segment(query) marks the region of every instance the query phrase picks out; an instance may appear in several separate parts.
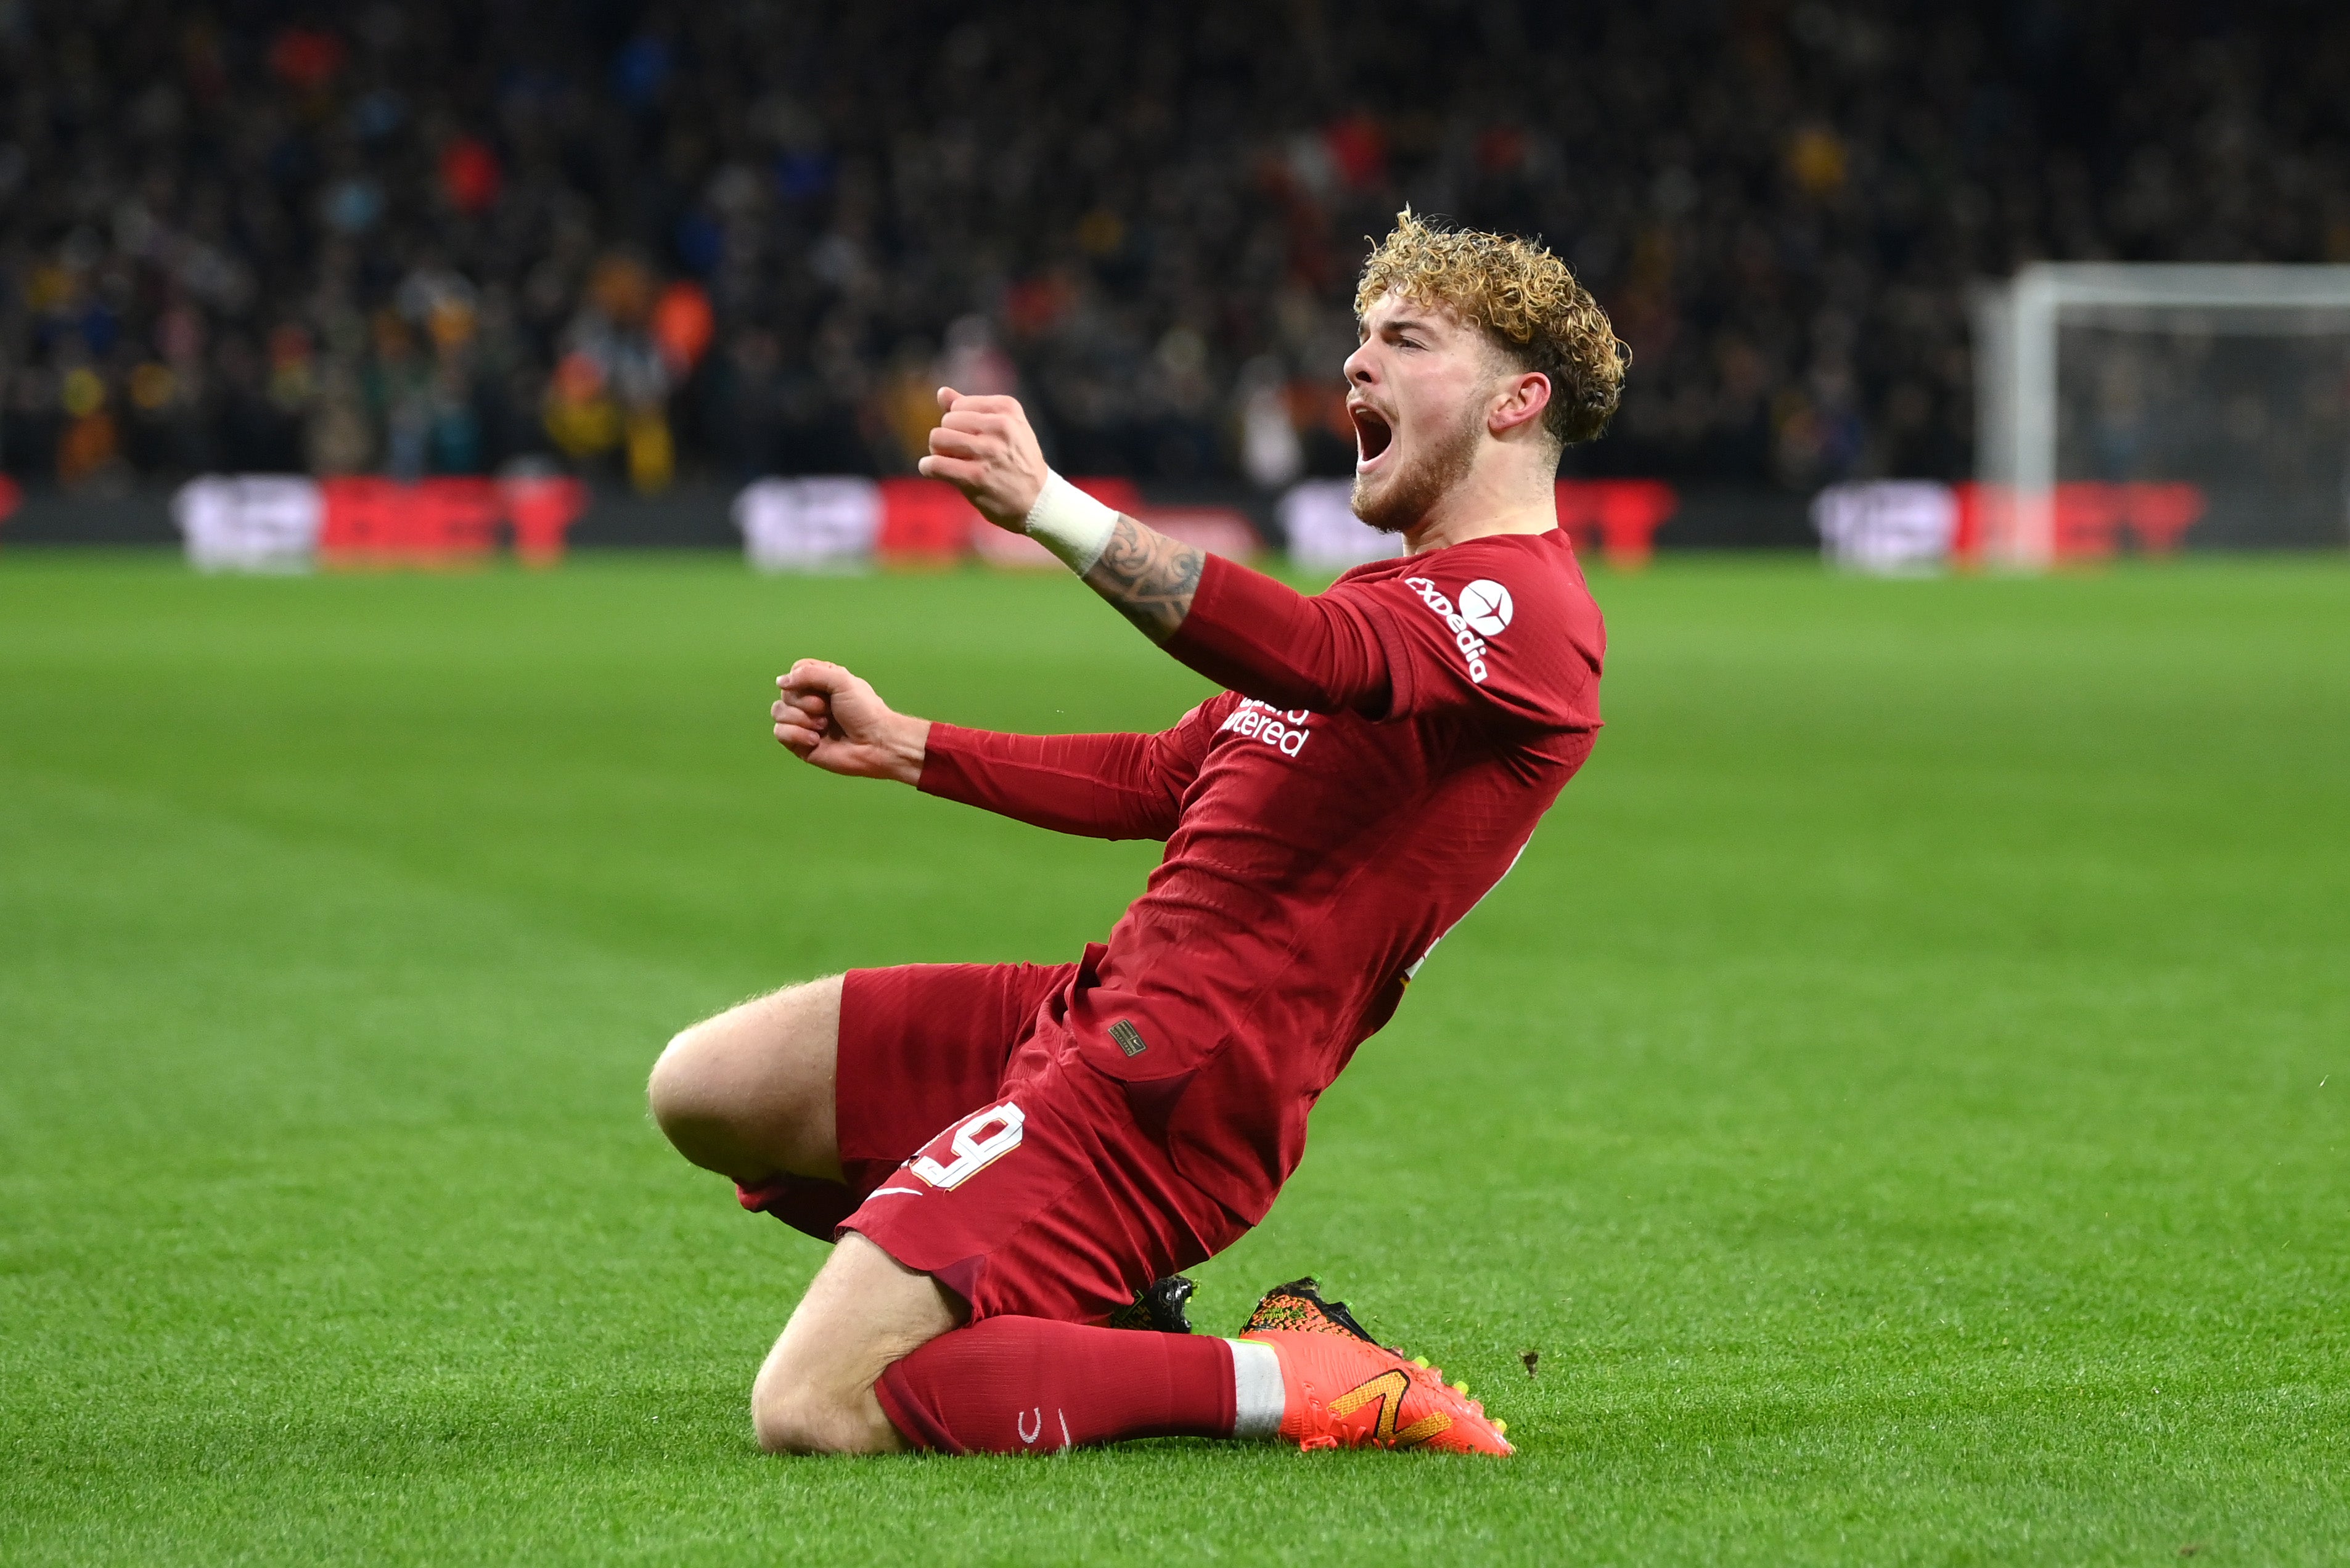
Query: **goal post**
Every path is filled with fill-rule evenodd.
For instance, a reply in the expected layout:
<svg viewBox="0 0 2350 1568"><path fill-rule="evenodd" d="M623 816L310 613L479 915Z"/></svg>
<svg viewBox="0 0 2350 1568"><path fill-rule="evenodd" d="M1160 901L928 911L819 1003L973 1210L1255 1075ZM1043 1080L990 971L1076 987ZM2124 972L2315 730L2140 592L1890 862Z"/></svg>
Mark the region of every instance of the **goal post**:
<svg viewBox="0 0 2350 1568"><path fill-rule="evenodd" d="M2032 570L2063 557L2069 493L2102 486L2186 483L2198 488L2205 509L2198 541L2228 545L2339 546L2350 541L2350 265L2081 263L2029 265L2009 282L1979 286L1971 302L1976 351L1978 473L1984 500L1982 556L1991 562Z"/></svg>

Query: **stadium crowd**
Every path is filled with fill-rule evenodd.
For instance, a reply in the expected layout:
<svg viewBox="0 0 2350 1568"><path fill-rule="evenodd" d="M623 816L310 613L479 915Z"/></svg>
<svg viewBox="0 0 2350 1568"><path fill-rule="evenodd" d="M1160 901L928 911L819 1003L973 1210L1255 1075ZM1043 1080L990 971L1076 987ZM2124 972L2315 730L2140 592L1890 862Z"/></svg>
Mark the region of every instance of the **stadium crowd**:
<svg viewBox="0 0 2350 1568"><path fill-rule="evenodd" d="M1274 483L1350 463L1336 369L1351 345L1354 265L1399 206L1543 234L1575 264L1637 352L1617 436L1570 459L1584 471L1807 486L1852 474L1960 475L1970 462L1967 284L2034 257L2350 260L2350 13L2323 4L2213 6L2154 0L1952 4L1660 0L1614 7L1433 0L1414 4L762 3L648 7L605 0L192 7L162 0L0 0L0 467L25 483L103 489L207 471L465 473L562 467L655 491L680 475L905 472L920 450L935 384L1024 392L1069 470Z"/></svg>

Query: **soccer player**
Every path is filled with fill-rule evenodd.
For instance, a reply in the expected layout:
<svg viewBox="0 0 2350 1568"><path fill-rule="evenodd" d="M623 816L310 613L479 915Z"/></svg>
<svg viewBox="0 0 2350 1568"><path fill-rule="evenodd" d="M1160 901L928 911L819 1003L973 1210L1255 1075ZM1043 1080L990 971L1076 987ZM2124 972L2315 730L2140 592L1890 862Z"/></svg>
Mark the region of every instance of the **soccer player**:
<svg viewBox="0 0 2350 1568"><path fill-rule="evenodd" d="M1035 537L1169 654L1227 689L1158 734L1031 736L981 732L898 712L846 668L805 659L779 679L774 732L798 757L837 774L892 780L1066 834L1165 840L1165 858L1107 940L1062 965L919 965L851 971L758 997L679 1033L650 1075L652 1114L688 1160L734 1179L741 1203L836 1244L754 1379L754 1428L770 1452L1035 1451L1161 1434L1508 1454L1503 1425L1425 1363L1382 1347L1305 1280L1274 1290L1236 1339L1180 1333L1181 1271L1221 1251L1262 1219L1302 1153L1309 1108L1365 1039L1386 1023L1432 947L1506 872L1595 740L1605 629L1554 507L1562 447L1597 436L1616 407L1628 356L1591 296L1547 250L1513 237L1432 227L1407 212L1363 267L1357 296L1361 344L1344 367L1358 446L1353 507L1408 553L1353 569L1314 597L1161 535L1088 498L1048 469L1017 400L944 389L922 472L954 483L991 524Z"/></svg>

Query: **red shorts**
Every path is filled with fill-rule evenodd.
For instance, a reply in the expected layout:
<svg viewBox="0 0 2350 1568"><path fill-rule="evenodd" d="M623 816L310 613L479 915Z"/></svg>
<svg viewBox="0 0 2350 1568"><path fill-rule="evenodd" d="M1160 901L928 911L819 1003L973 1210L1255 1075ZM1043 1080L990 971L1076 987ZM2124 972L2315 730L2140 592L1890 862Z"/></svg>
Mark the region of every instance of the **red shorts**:
<svg viewBox="0 0 2350 1568"><path fill-rule="evenodd" d="M850 1211L833 1229L858 1231L904 1265L931 1274L969 1303L973 1321L1004 1314L1099 1323L1153 1280L1194 1265L1238 1240L1248 1223L1175 1173L1163 1145L1137 1125L1120 1087L1064 1049L1049 1002L1074 979L1076 965L914 965L848 971L843 986L836 1098L837 1135ZM774 1208L763 1192L743 1194L746 1207Z"/></svg>

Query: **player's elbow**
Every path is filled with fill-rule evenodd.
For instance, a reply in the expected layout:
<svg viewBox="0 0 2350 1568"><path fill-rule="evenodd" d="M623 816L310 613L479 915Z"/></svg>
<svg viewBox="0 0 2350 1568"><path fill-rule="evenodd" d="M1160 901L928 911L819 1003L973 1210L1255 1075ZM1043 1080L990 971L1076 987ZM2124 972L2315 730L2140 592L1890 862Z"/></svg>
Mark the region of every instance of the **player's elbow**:
<svg viewBox="0 0 2350 1568"><path fill-rule="evenodd" d="M1256 678L1232 682L1233 689L1276 710L1331 712L1341 711L1346 705L1338 690L1309 670L1285 669L1259 674Z"/></svg>
<svg viewBox="0 0 2350 1568"><path fill-rule="evenodd" d="M1256 673L1256 679L1236 688L1280 710L1300 710L1319 713L1336 713L1357 709L1365 698L1383 690L1387 684L1383 661L1370 649L1349 648L1327 639L1317 651L1287 659Z"/></svg>
<svg viewBox="0 0 2350 1568"><path fill-rule="evenodd" d="M1300 711L1312 713L1334 714L1351 711L1375 718L1385 712L1388 703L1387 683L1382 680L1347 680L1319 678L1308 672L1297 672L1277 686L1244 692L1281 711Z"/></svg>

